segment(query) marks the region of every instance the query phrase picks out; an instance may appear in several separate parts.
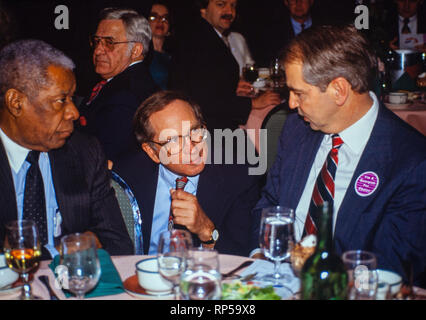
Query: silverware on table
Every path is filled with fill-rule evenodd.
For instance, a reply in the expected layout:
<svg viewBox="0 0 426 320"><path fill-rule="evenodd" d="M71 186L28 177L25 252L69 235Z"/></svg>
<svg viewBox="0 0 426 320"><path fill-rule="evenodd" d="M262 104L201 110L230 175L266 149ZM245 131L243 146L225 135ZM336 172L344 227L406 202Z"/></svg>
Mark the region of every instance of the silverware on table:
<svg viewBox="0 0 426 320"><path fill-rule="evenodd" d="M226 273L222 273L222 278L228 278L234 276L235 273L244 268L249 266L250 265L255 261L253 260L249 260L242 263L237 267Z"/></svg>
<svg viewBox="0 0 426 320"><path fill-rule="evenodd" d="M48 290L50 298L50 300L60 300L53 290L52 289L50 285L48 277L44 275L40 275L38 278L46 287Z"/></svg>

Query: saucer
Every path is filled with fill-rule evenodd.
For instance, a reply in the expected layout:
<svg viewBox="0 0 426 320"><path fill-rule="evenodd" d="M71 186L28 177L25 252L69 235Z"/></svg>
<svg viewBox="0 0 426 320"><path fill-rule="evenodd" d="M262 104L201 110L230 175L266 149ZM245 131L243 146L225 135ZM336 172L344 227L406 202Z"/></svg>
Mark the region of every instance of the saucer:
<svg viewBox="0 0 426 320"><path fill-rule="evenodd" d="M410 104L411 103L397 104L388 103L387 102L385 103L386 107L391 108L397 109L400 108L405 108L409 106Z"/></svg>
<svg viewBox="0 0 426 320"><path fill-rule="evenodd" d="M163 294L158 295L154 295L148 294L144 288L139 285L138 279L137 275L133 275L125 280L123 283L124 289L131 295L135 297L140 299L159 300L173 300L175 295L170 292L166 292Z"/></svg>

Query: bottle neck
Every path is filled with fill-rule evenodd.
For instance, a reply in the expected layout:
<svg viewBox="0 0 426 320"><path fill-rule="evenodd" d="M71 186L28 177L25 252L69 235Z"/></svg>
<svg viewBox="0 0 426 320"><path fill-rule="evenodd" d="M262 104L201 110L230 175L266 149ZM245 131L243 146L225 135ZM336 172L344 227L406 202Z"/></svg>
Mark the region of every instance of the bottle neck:
<svg viewBox="0 0 426 320"><path fill-rule="evenodd" d="M333 211L333 207L326 202L325 202L323 206L318 209L319 211L320 218L318 238L318 243L317 250L322 251L327 251L331 252L333 249L333 242L332 225Z"/></svg>

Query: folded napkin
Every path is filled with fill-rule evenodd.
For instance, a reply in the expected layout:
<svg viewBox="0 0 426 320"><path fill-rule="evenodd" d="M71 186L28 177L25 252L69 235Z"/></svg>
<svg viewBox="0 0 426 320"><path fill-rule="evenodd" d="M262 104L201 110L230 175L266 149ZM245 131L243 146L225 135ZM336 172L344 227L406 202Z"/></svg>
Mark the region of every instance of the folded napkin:
<svg viewBox="0 0 426 320"><path fill-rule="evenodd" d="M100 264L101 268L101 274L100 278L96 287L89 292L85 294L85 298L97 297L102 296L117 294L125 292L121 279L112 261L108 252L102 249L98 249L97 251ZM59 265L60 257L58 254L49 265L50 269L55 273L55 268ZM70 291L64 290L65 297L70 297L74 295L69 292Z"/></svg>
<svg viewBox="0 0 426 320"><path fill-rule="evenodd" d="M262 276L274 273L274 263L262 259L258 259L243 271L240 275L243 277L256 272L257 274L253 281L261 286L273 285L275 292L279 295L284 299L289 298L300 290L300 279L295 276L291 267L290 263L281 263L280 268L280 272L288 278L288 280L283 281L279 284L273 284L269 282L265 282L260 280Z"/></svg>

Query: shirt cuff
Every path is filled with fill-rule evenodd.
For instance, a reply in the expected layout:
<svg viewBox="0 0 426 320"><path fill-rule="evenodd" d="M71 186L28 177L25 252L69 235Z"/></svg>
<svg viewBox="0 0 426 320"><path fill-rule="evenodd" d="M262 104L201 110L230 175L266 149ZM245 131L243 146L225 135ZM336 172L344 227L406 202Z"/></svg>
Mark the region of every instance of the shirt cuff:
<svg viewBox="0 0 426 320"><path fill-rule="evenodd" d="M252 250L249 255L250 258L252 258L255 254L260 253L262 253L262 249L258 248L257 248L253 250Z"/></svg>

